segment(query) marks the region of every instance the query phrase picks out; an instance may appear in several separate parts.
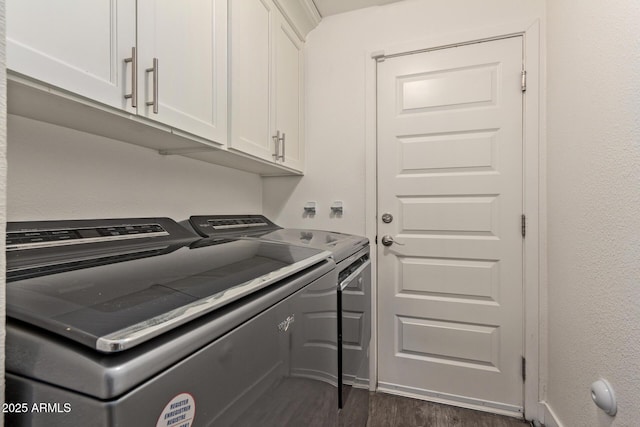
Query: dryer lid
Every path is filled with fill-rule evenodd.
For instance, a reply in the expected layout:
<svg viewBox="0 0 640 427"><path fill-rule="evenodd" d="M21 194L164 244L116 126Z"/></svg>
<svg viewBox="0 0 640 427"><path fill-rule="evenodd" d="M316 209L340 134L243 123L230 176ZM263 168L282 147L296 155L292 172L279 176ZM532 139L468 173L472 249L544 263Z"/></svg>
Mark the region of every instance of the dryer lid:
<svg viewBox="0 0 640 427"><path fill-rule="evenodd" d="M191 228L197 233L204 236L220 236L251 237L315 248L332 252L336 263L340 262L369 244L368 238L359 236L329 231L305 229L291 229L281 228L262 215L194 215L189 218L188 222Z"/></svg>
<svg viewBox="0 0 640 427"><path fill-rule="evenodd" d="M369 240L365 237L329 231L317 230L293 229L279 229L258 234L259 239L282 242L329 251L333 254L336 263L340 262L369 244Z"/></svg>

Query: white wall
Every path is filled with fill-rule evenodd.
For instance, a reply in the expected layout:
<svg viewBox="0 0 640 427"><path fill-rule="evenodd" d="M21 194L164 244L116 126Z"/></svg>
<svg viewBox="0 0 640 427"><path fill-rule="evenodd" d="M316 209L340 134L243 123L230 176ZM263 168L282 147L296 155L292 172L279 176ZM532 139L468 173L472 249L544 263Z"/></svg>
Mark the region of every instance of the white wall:
<svg viewBox="0 0 640 427"><path fill-rule="evenodd" d="M568 426L640 426L640 39L637 32L640 19L640 3L636 0L598 1L551 0L547 4L548 98L548 221L549 371L547 400L561 424ZM590 401L589 385L600 377L608 379L616 391L619 401L618 415L614 418L607 416Z"/></svg>
<svg viewBox="0 0 640 427"><path fill-rule="evenodd" d="M177 220L183 220L194 214L221 213L260 213L262 209L261 185L260 178L256 175L177 156L162 156L152 150L97 136L16 116L8 116L8 221L31 220L159 216L167 216Z"/></svg>
<svg viewBox="0 0 640 427"><path fill-rule="evenodd" d="M328 229L365 235L366 191L366 180L374 180L374 176L366 176L367 168L365 157L367 153L366 70L371 60L369 52L399 43L437 38L520 21L531 23L544 15L544 1L538 0L409 0L399 3L326 17L308 36L305 49L306 61L306 95L307 161L306 174L302 179L285 177L264 179L263 190L265 214L283 226ZM341 218L331 217L329 207L334 200L344 200L344 214ZM303 217L303 207L306 201L318 201L319 207L316 217Z"/></svg>

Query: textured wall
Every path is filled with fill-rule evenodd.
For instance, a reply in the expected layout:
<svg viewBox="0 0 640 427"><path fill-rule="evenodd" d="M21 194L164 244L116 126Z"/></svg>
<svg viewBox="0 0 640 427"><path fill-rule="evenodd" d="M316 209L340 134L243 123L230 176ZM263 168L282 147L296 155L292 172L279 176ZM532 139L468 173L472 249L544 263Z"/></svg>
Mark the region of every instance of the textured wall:
<svg viewBox="0 0 640 427"><path fill-rule="evenodd" d="M6 192L7 174L6 151L7 147L6 138L6 62L5 57L6 49L5 34L6 24L5 20L6 16L4 12L5 8L5 0L0 0L0 229L5 231L6 217ZM0 257L0 354L0 403L4 402L4 375L5 345L5 284L5 258L2 254ZM5 244L4 233L0 233L2 237L0 240L0 253L4 254L5 250ZM3 417L0 417L0 427L3 425Z"/></svg>
<svg viewBox="0 0 640 427"><path fill-rule="evenodd" d="M640 426L640 38L638 34L640 3L636 0L598 1L553 0L547 2L548 80L547 142L548 150L548 213L549 371L547 401L564 426ZM610 381L619 398L618 415L614 418L607 416L590 401L589 385L601 376Z"/></svg>
<svg viewBox="0 0 640 427"><path fill-rule="evenodd" d="M101 137L16 116L8 116L8 219L12 221L25 220L121 217L166 216L181 220L193 214L242 212L261 213L261 179L256 175L177 156L161 156L152 150Z"/></svg>

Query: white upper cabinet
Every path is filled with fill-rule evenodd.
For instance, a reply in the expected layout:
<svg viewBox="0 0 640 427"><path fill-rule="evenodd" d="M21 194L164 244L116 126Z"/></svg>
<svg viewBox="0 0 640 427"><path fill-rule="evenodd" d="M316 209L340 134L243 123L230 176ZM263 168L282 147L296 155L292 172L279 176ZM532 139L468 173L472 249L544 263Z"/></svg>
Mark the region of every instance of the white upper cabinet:
<svg viewBox="0 0 640 427"><path fill-rule="evenodd" d="M267 0L7 0L7 65L10 72L8 104L9 112L155 149L166 155L183 155L264 175L301 174L304 168L303 65L302 39L311 8L293 1Z"/></svg>
<svg viewBox="0 0 640 427"><path fill-rule="evenodd" d="M302 75L302 44L279 11L270 0L245 0L241 1L229 1L230 43L230 78L231 130L229 148L266 160L275 162L301 172L304 162L303 154Z"/></svg>
<svg viewBox="0 0 640 427"><path fill-rule="evenodd" d="M135 112L123 95L130 89L131 81L130 66L123 59L129 57L136 42L136 15L135 2L124 0L9 0L6 5L7 27L7 63L10 70L114 107Z"/></svg>
<svg viewBox="0 0 640 427"><path fill-rule="evenodd" d="M168 0L140 0L136 1L124 0L9 0L7 5L8 39L8 66L10 70L93 100L149 118L181 131L223 144L227 136L227 62L226 36L227 32L226 0L191 0L187 2Z"/></svg>
<svg viewBox="0 0 640 427"><path fill-rule="evenodd" d="M163 0L138 0L138 114L204 138L223 144L227 136L227 105L226 90L227 84L226 39L227 25L226 0L191 0L187 1Z"/></svg>

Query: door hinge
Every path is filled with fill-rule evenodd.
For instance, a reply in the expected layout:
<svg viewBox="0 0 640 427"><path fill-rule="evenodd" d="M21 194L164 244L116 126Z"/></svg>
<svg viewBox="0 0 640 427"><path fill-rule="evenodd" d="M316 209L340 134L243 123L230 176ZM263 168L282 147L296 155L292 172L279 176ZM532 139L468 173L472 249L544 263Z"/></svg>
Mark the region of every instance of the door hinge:
<svg viewBox="0 0 640 427"><path fill-rule="evenodd" d="M521 359L521 366L522 370L521 372L523 383L526 379L526 360L524 356Z"/></svg>
<svg viewBox="0 0 640 427"><path fill-rule="evenodd" d="M526 216L527 215L523 214L521 216L521 233L523 238L525 238L526 234Z"/></svg>
<svg viewBox="0 0 640 427"><path fill-rule="evenodd" d="M374 241L377 246L378 241L378 237L376 234Z"/></svg>
<svg viewBox="0 0 640 427"><path fill-rule="evenodd" d="M527 84L526 76L527 74L526 70L522 70L521 75L521 88L522 92L526 92Z"/></svg>

